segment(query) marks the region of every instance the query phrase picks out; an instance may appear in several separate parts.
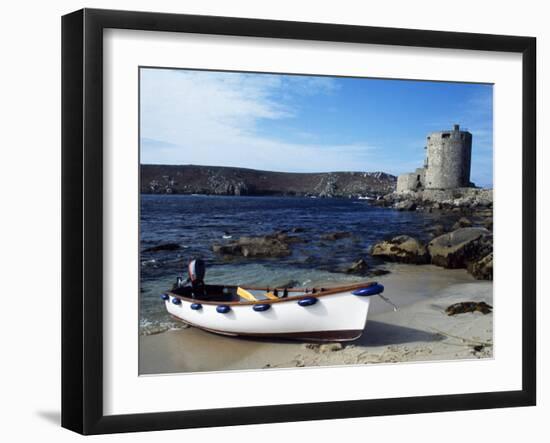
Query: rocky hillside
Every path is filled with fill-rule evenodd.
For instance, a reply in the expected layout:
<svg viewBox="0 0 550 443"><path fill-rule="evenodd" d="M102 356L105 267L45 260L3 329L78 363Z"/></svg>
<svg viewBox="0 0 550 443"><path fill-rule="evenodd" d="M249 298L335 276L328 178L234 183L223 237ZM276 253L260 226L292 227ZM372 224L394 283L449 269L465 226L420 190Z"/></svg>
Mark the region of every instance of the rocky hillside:
<svg viewBox="0 0 550 443"><path fill-rule="evenodd" d="M376 196L383 195L395 190L396 182L396 177L382 172L341 172L319 173L286 173L227 167L184 165L141 165L141 192L160 194L170 193L179 194L236 195L310 196L333 197Z"/></svg>

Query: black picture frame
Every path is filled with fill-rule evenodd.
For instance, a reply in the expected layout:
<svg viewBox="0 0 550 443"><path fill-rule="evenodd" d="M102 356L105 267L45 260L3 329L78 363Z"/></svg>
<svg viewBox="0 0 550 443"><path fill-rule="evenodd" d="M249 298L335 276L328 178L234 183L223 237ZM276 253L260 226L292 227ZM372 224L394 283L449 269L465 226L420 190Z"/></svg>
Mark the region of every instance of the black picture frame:
<svg viewBox="0 0 550 443"><path fill-rule="evenodd" d="M62 20L62 426L83 434L93 434L280 422L525 406L536 405L536 103L536 38L526 37L416 30L192 15L83 9L64 16ZM102 120L103 30L109 28L308 40L508 52L522 54L522 130L523 259L522 268L522 389L515 391L446 395L231 408L107 416L103 414L102 270L103 262L102 209L103 173Z"/></svg>

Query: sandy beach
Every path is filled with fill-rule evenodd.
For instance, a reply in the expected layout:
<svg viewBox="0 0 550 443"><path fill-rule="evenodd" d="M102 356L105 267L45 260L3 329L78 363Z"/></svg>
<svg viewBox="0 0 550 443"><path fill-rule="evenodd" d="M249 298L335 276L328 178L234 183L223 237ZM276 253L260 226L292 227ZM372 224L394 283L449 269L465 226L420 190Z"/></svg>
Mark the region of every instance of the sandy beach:
<svg viewBox="0 0 550 443"><path fill-rule="evenodd" d="M377 296L373 301L363 336L357 340L341 344L331 343L324 344L225 337L212 334L190 327L149 335L140 336L139 368L142 375L167 373L235 370L388 363L415 361L491 358L493 354L493 314L465 313L449 316L445 312L445 308L455 303L464 301L485 302L493 306L493 287L491 281L477 281L463 269L451 270L429 265L416 266L412 265L395 264L386 266L391 273L376 279L385 286L384 294L400 307L397 312Z"/></svg>

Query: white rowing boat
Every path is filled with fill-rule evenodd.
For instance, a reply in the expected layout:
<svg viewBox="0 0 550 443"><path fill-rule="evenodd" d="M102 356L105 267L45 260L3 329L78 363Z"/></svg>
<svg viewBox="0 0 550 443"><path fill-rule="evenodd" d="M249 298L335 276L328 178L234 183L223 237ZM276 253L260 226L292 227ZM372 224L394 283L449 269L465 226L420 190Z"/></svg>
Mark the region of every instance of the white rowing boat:
<svg viewBox="0 0 550 443"><path fill-rule="evenodd" d="M356 284L331 288L279 288L275 289L248 287L209 285L202 286L200 294L189 286L180 287L161 295L167 310L172 316L188 324L214 333L233 336L278 337L303 340L326 341L344 341L355 340L361 336L365 327L371 296L383 292L383 286L375 282L364 282Z"/></svg>

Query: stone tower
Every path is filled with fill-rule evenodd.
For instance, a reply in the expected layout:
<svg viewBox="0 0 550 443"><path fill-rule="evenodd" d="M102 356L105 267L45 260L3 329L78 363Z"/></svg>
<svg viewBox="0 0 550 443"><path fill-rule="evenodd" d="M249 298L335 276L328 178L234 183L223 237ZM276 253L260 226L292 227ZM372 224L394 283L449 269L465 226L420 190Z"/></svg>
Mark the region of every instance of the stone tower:
<svg viewBox="0 0 550 443"><path fill-rule="evenodd" d="M461 131L459 125L455 124L452 131L433 132L427 138L427 147L424 182L423 184L425 189L451 189L471 186L470 181L471 154L472 142L472 134L467 131Z"/></svg>

